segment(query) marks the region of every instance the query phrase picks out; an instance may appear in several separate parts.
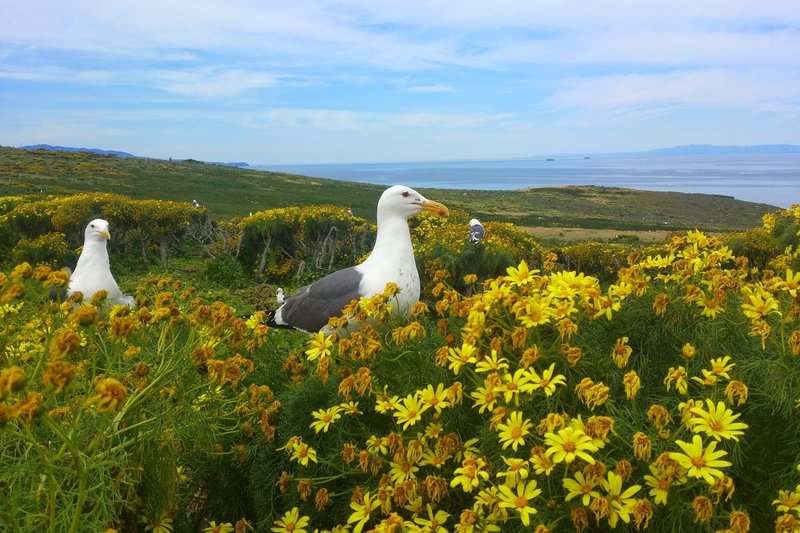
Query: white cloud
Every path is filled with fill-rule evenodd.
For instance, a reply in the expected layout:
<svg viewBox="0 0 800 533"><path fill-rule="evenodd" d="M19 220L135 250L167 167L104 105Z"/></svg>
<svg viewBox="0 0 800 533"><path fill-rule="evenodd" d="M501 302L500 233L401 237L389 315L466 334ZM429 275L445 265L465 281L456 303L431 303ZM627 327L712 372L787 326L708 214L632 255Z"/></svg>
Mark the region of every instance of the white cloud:
<svg viewBox="0 0 800 533"><path fill-rule="evenodd" d="M590 116L597 120L639 119L666 114L684 106L705 106L743 108L755 111L767 111L800 112L800 76L790 73L758 70L750 72L743 72L726 69L710 69L706 70L685 70L651 74L612 75L580 78L566 80L563 88L542 103L542 108L558 112L563 111Z"/></svg>
<svg viewBox="0 0 800 533"><path fill-rule="evenodd" d="M247 71L242 69L223 69L201 68L203 69L160 71L150 73L154 85L167 92L193 98L216 98L236 96L250 90L275 86L278 82L278 78L271 73Z"/></svg>

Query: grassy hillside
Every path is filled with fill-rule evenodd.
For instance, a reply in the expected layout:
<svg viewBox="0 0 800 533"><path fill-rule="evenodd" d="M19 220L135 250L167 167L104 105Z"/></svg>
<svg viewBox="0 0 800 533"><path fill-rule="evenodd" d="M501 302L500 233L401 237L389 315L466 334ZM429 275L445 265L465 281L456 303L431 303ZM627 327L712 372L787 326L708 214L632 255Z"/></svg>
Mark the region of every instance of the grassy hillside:
<svg viewBox="0 0 800 533"><path fill-rule="evenodd" d="M0 195L34 194L67 194L91 191L114 192L137 198L151 198L179 201L196 199L211 211L212 216L223 220L274 207L328 203L352 208L355 214L374 221L375 202L383 187L379 186L212 165L190 160L177 162L138 158L121 158L83 153L31 151L0 147ZM682 229L698 227L708 231L739 230L759 225L761 214L776 209L772 206L740 201L724 196L644 191L603 187L563 187L559 188L534 188L515 191L475 191L440 189L420 189L424 194L443 202L452 208L460 208L484 220L502 220L525 226L541 226L634 229Z"/></svg>

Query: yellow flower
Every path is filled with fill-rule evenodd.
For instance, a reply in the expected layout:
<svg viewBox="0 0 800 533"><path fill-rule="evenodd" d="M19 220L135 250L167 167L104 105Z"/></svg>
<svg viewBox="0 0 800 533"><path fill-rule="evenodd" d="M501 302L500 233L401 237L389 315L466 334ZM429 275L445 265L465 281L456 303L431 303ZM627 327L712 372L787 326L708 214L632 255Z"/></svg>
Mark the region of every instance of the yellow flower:
<svg viewBox="0 0 800 533"><path fill-rule="evenodd" d="M726 379L730 379L729 373L735 365L735 363L729 363L731 357L727 355L720 358L710 360L711 365L710 372L718 376Z"/></svg>
<svg viewBox="0 0 800 533"><path fill-rule="evenodd" d="M529 382L522 387L525 392L542 389L548 398L554 394L557 385L566 385L566 377L560 374L553 376L555 363L552 363L549 368L543 371L541 376L533 369L529 370L527 376Z"/></svg>
<svg viewBox="0 0 800 533"><path fill-rule="evenodd" d="M530 526L530 515L536 514L537 510L529 505L531 501L541 494L541 489L537 489L537 480L533 479L527 482L521 481L516 485L516 491L505 485L499 486L499 504L501 508L507 508L512 509L518 512L523 525Z"/></svg>
<svg viewBox="0 0 800 533"><path fill-rule="evenodd" d="M503 279L516 286L521 286L531 282L533 280L533 276L539 272L538 270L530 271L527 264L523 259L517 267L507 267L507 275Z"/></svg>
<svg viewBox="0 0 800 533"><path fill-rule="evenodd" d="M690 410L692 414L697 415L691 419L693 433L702 432L718 441L724 438L738 440L738 436L743 434L743 430L748 428L747 424L735 421L741 414L735 414L722 402L718 402L715 407L713 400L706 399L706 403L708 407L707 411L700 407L695 407Z"/></svg>
<svg viewBox="0 0 800 533"><path fill-rule="evenodd" d="M519 411L514 411L509 416L505 423L498 424L499 436L505 450L510 445L515 452L519 445L524 443L524 437L529 433L529 429L534 425L527 419L523 419L523 414Z"/></svg>
<svg viewBox="0 0 800 533"><path fill-rule="evenodd" d="M487 387L477 387L476 390L469 395L476 400L474 406L479 407L479 412L482 413L486 410L493 410L496 402L496 398L494 390L488 380L485 383Z"/></svg>
<svg viewBox="0 0 800 533"><path fill-rule="evenodd" d="M593 443L593 439L587 435L582 430L569 427L567 427L558 431L558 433L547 433L545 436L545 442L549 447L544 454L548 457L552 456L553 462L558 463L562 462L571 463L578 457L592 464L596 463L594 459L588 452L598 451L598 447Z"/></svg>
<svg viewBox="0 0 800 533"><path fill-rule="evenodd" d="M618 339L612 352L612 357L614 361L619 368L624 368L627 364L632 353L633 349L628 345L629 339L626 335Z"/></svg>
<svg viewBox="0 0 800 533"><path fill-rule="evenodd" d="M451 481L450 486L455 487L460 485L463 491L468 493L478 486L481 480L486 481L489 479L489 474L485 469L485 462L482 458L468 457L462 461L462 466L454 470L455 475Z"/></svg>
<svg viewBox="0 0 800 533"><path fill-rule="evenodd" d="M513 374L508 373L504 374L504 383L497 386L496 391L503 392L504 398L506 403L510 403L513 398L517 402L517 396L526 386L529 380L528 373L523 369L519 369Z"/></svg>
<svg viewBox="0 0 800 533"><path fill-rule="evenodd" d="M442 409L451 406L447 400L448 391L445 389L443 384L439 383L435 391L431 384L428 384L427 387L419 392L422 403L435 409L437 413L441 413Z"/></svg>
<svg viewBox="0 0 800 533"><path fill-rule="evenodd" d="M327 432L335 421L341 418L341 407L337 406L334 406L328 409L322 409L312 412L312 416L316 419L310 426L316 433L323 432Z"/></svg>
<svg viewBox="0 0 800 533"><path fill-rule="evenodd" d="M146 522L149 522L146 517L140 517L140 521L147 523L145 527L145 531L151 531L154 533L173 533L173 521L170 517L165 514L163 514L158 518L151 524Z"/></svg>
<svg viewBox="0 0 800 533"><path fill-rule="evenodd" d="M423 527L422 531L429 533L448 533L448 530L442 525L447 521L450 516L448 513L442 510L438 510L434 513L433 508L429 502L426 507L428 517L427 519L420 517L415 518L413 521Z"/></svg>
<svg viewBox="0 0 800 533"><path fill-rule="evenodd" d="M772 503L777 506L777 512L794 512L800 514L800 485L798 485L794 491L784 490L779 490L778 497Z"/></svg>
<svg viewBox="0 0 800 533"><path fill-rule="evenodd" d="M696 354L696 349L692 344L688 343L686 343L682 348L682 355L688 359L689 359L693 358Z"/></svg>
<svg viewBox="0 0 800 533"><path fill-rule="evenodd" d="M613 472L609 471L607 475L607 480L604 481L604 486L607 492L611 504L608 518L609 524L612 528L616 527L617 523L620 518L626 523L630 523L630 514L636 501L633 497L642 487L639 485L633 485L623 491L622 486L622 477Z"/></svg>
<svg viewBox="0 0 800 533"><path fill-rule="evenodd" d="M583 505L588 507L592 497L600 497L600 494L594 490L595 484L587 480L581 471L575 472L575 473L575 478L565 478L563 481L564 488L569 491L565 498L565 501L569 501L576 497L580 497Z"/></svg>
<svg viewBox="0 0 800 533"><path fill-rule="evenodd" d="M400 484L411 479L415 479L415 473L420 469L404 460L401 462L390 462L390 476L393 483Z"/></svg>
<svg viewBox="0 0 800 533"><path fill-rule="evenodd" d="M647 485L650 487L649 494L654 497L656 504L666 505L668 493L673 483L673 476L665 469L656 463L648 465L652 475L645 475L644 479Z"/></svg>
<svg viewBox="0 0 800 533"><path fill-rule="evenodd" d="M623 376L623 382L626 394L627 399L631 400L636 397L641 387L641 382L640 378L637 373L633 369Z"/></svg>
<svg viewBox="0 0 800 533"><path fill-rule="evenodd" d="M298 461L301 465L308 466L309 460L317 464L317 457L316 450L312 448L306 443L298 442L300 443L294 443L292 447L291 459Z"/></svg>
<svg viewBox="0 0 800 533"><path fill-rule="evenodd" d="M348 519L348 524L352 523L356 523L353 533L360 533L365 525L369 521L371 512L380 506L380 500L374 497L368 492L366 492L363 497L363 502L360 504L351 500L350 506L353 511Z"/></svg>
<svg viewBox="0 0 800 533"><path fill-rule="evenodd" d="M86 400L85 405L95 405L98 413L110 413L116 411L119 405L124 402L127 397L127 388L117 380L112 378L107 378L100 381L95 388L96 394Z"/></svg>
<svg viewBox="0 0 800 533"><path fill-rule="evenodd" d="M333 345L332 335L327 335L321 331L312 336L308 343L309 348L305 352L310 362L320 357L329 356L331 355L331 349Z"/></svg>
<svg viewBox="0 0 800 533"><path fill-rule="evenodd" d="M385 393L379 395L377 402L376 400L375 410L380 413L386 413L395 410L400 400L398 396L389 396Z"/></svg>
<svg viewBox="0 0 800 533"><path fill-rule="evenodd" d="M743 313L751 320L758 320L763 318L772 313L780 314L778 302L772 296L767 293L762 291L755 293L745 288L742 291L745 297L745 301L741 305Z"/></svg>
<svg viewBox="0 0 800 533"><path fill-rule="evenodd" d="M669 453L669 457L677 462L682 466L687 469L687 475L692 477L704 479L709 485L713 484L715 479L723 477L724 473L719 469L725 467L732 466L730 462L720 459L728 454L723 450L715 451L717 442L713 441L704 449L702 438L698 435L694 435L691 444L680 440L676 440L676 444L683 450L683 453L675 452Z"/></svg>
<svg viewBox="0 0 800 533"><path fill-rule="evenodd" d="M476 349L473 345L466 343L462 343L462 348L450 348L449 351L448 361L450 361L449 367L456 375L460 372L461 366L477 362L475 355Z"/></svg>
<svg viewBox="0 0 800 533"><path fill-rule="evenodd" d="M305 533L306 531L305 527L308 525L310 521L309 517L303 516L300 515L298 506L293 508L284 514L281 518L277 520L271 530L276 533Z"/></svg>
<svg viewBox="0 0 800 533"><path fill-rule="evenodd" d="M508 363L507 359L498 356L497 350L491 350L491 355L477 362L476 367L476 371L480 373L485 372L499 372L508 369Z"/></svg>
<svg viewBox="0 0 800 533"><path fill-rule="evenodd" d="M421 404L416 396L417 395L408 395L401 403L397 405L396 410L392 415L397 419L398 423L402 424L404 429L411 425L415 425L421 418L422 413L429 408L429 405L423 403Z"/></svg>
<svg viewBox="0 0 800 533"><path fill-rule="evenodd" d="M688 385L686 377L686 369L682 366L676 367L670 367L667 377L663 380L668 392L670 389L673 383L674 384L677 392L681 394L686 394L688 389Z"/></svg>
<svg viewBox="0 0 800 533"><path fill-rule="evenodd" d="M224 523L218 524L214 521L211 521L208 527L203 530L203 533L230 533L234 532L233 524L229 523Z"/></svg>
<svg viewBox="0 0 800 533"><path fill-rule="evenodd" d="M780 288L785 291L788 291L793 298L797 296L797 292L800 287L800 272L795 273L792 269L787 269L786 274L786 279L780 284Z"/></svg>
<svg viewBox="0 0 800 533"><path fill-rule="evenodd" d="M522 325L528 328L533 328L540 325L545 324L550 322L553 313L549 306L549 300L542 301L538 298L532 297L525 300L519 308L517 312L517 317Z"/></svg>
<svg viewBox="0 0 800 533"><path fill-rule="evenodd" d="M505 471L501 471L496 474L497 477L505 477L505 485L510 486L516 486L517 482L528 478L529 472L529 464L526 460L518 458L507 458L503 456L502 459L508 467Z"/></svg>

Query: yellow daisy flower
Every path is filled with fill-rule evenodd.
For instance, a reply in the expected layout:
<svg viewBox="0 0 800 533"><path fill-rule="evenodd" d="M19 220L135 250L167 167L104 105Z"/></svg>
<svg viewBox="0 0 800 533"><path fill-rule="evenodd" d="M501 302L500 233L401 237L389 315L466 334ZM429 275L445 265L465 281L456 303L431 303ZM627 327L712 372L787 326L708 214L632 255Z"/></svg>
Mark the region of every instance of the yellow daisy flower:
<svg viewBox="0 0 800 533"><path fill-rule="evenodd" d="M335 421L341 418L341 407L337 406L334 406L328 409L322 409L312 412L312 416L316 419L310 426L316 433L323 432L327 432Z"/></svg>
<svg viewBox="0 0 800 533"><path fill-rule="evenodd" d="M366 492L363 497L362 503L352 502L351 500L350 507L354 511L348 518L348 524L352 523L356 524L353 530L353 533L360 533L365 525L369 521L371 512L380 506L381 503L379 499Z"/></svg>
<svg viewBox="0 0 800 533"><path fill-rule="evenodd" d="M300 515L298 507L294 507L283 515L283 517L277 520L271 530L276 533L307 533L305 528L309 523L309 517Z"/></svg>
<svg viewBox="0 0 800 533"><path fill-rule="evenodd" d="M558 433L547 433L545 436L545 443L549 446L545 452L545 455L552 458L555 463L565 462L570 463L579 457L591 464L595 463L594 458L586 452L593 452L598 450L598 446L593 443L593 439L580 430L571 427L567 427L558 431Z"/></svg>
<svg viewBox="0 0 800 533"><path fill-rule="evenodd" d="M519 445L524 443L524 438L529 432L533 425L528 419L523 419L523 414L519 411L515 411L510 414L505 423L498 424L499 437L503 445L503 450L510 445L515 452Z"/></svg>
<svg viewBox="0 0 800 533"><path fill-rule="evenodd" d="M309 361L312 361L320 357L329 356L331 355L331 349L333 345L332 335L327 335L321 331L311 337L307 343L308 348L305 352Z"/></svg>
<svg viewBox="0 0 800 533"><path fill-rule="evenodd" d="M408 395L401 403L397 405L396 410L392 415L397 419L398 423L402 424L404 429L411 425L415 425L421 418L422 413L430 407L426 404L421 403L415 395Z"/></svg>
<svg viewBox="0 0 800 533"><path fill-rule="evenodd" d="M442 409L450 406L450 404L447 400L448 390L444 388L443 384L439 383L434 391L432 384L428 384L427 387L419 392L421 400L424 404L435 409L437 413L441 413Z"/></svg>
<svg viewBox="0 0 800 533"><path fill-rule="evenodd" d="M743 435L743 430L748 428L747 424L735 421L741 414L735 414L722 402L718 402L715 406L713 400L705 399L709 410L705 410L701 407L694 407L690 411L695 417L691 419L692 427L692 432L704 432L709 436L720 442L721 438L738 440L738 435Z"/></svg>
<svg viewBox="0 0 800 533"><path fill-rule="evenodd" d="M422 527L422 531L429 533L448 533L448 530L442 525L447 522L447 521L450 516L448 513L442 510L438 510L434 513L432 505L429 502L426 507L428 518L418 517L414 519L414 522Z"/></svg>
<svg viewBox="0 0 800 533"><path fill-rule="evenodd" d="M582 504L586 507L588 507L592 497L600 497L600 494L594 490L595 484L587 480L581 471L576 471L574 478L565 478L563 481L564 488L567 489L568 493L565 498L565 501L569 501L580 496Z"/></svg>
<svg viewBox="0 0 800 533"><path fill-rule="evenodd" d="M505 484L508 486L513 487L517 485L518 481L523 480L528 478L530 469L528 461L518 458L507 458L503 456L502 459L508 467L505 471L501 471L496 474L496 477L505 478Z"/></svg>
<svg viewBox="0 0 800 533"><path fill-rule="evenodd" d="M516 492L509 487L504 485L499 486L500 507L512 509L518 512L523 525L530 526L530 515L536 514L537 510L529 505L531 501L541 494L541 489L537 489L537 480L533 479L527 482L521 481L516 485Z"/></svg>
<svg viewBox="0 0 800 533"><path fill-rule="evenodd" d="M687 469L687 475L691 477L700 478L704 479L709 485L713 484L715 479L723 477L724 473L719 469L725 467L732 466L730 462L720 459L728 454L723 450L715 450L717 442L713 441L704 449L702 438L698 435L694 435L691 444L677 439L676 443L683 451L683 453L675 452L669 453L669 457L677 462L682 466Z"/></svg>
<svg viewBox="0 0 800 533"><path fill-rule="evenodd" d="M542 372L541 377L534 369L530 369L527 374L528 382L522 388L526 392L542 389L548 398L554 394L557 385L566 385L566 380L565 376L558 374L554 376L555 362Z"/></svg>
<svg viewBox="0 0 800 533"><path fill-rule="evenodd" d="M641 485L633 485L623 491L622 486L622 477L611 471L608 471L607 478L603 483L608 495L611 504L608 518L609 524L612 528L615 528L620 517L626 524L630 522L630 515L637 500L632 497L641 489Z"/></svg>

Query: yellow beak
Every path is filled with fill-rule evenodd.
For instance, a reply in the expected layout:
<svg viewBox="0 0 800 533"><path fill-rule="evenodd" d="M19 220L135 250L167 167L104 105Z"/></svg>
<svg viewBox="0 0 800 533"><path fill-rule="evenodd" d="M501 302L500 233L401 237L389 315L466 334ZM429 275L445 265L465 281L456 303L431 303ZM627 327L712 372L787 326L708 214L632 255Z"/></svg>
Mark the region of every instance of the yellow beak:
<svg viewBox="0 0 800 533"><path fill-rule="evenodd" d="M440 216L449 216L449 209L442 203L431 200L428 200L422 204L421 207L423 210L431 212Z"/></svg>
<svg viewBox="0 0 800 533"><path fill-rule="evenodd" d="M106 240L110 240L111 238L111 236L108 230L104 229L100 231L100 234L106 238Z"/></svg>

